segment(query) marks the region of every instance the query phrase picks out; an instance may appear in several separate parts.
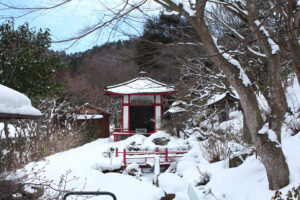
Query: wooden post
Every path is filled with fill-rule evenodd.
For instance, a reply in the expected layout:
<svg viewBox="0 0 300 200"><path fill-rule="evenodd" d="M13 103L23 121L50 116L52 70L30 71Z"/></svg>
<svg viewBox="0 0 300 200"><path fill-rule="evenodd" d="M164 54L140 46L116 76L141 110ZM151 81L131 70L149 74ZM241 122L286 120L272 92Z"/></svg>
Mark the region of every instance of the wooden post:
<svg viewBox="0 0 300 200"><path fill-rule="evenodd" d="M10 139L9 136L8 122L8 121L6 118L4 121L4 133L7 141L8 140Z"/></svg>
<svg viewBox="0 0 300 200"><path fill-rule="evenodd" d="M168 162L168 149L166 147L165 152L165 162Z"/></svg>
<svg viewBox="0 0 300 200"><path fill-rule="evenodd" d="M226 94L225 101L225 116L226 114L225 119L226 117L225 121L228 121L229 119L229 104L228 99ZM228 92L227 94L229 94Z"/></svg>
<svg viewBox="0 0 300 200"><path fill-rule="evenodd" d="M118 157L118 147L116 147L116 157Z"/></svg>
<svg viewBox="0 0 300 200"><path fill-rule="evenodd" d="M123 160L124 166L126 169L126 149L124 149L123 154Z"/></svg>

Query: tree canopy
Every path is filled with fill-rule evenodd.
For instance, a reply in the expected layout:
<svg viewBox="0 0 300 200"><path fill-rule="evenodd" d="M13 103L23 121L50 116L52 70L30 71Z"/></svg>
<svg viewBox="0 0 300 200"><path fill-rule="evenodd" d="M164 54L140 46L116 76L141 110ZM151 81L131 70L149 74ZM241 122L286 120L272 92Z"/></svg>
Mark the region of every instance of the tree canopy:
<svg viewBox="0 0 300 200"><path fill-rule="evenodd" d="M62 82L57 82L52 79L57 70L62 68L66 65L60 61L59 57L49 50L51 44L50 33L48 29L44 30L40 29L38 31L34 28L29 27L28 22L16 28L14 21L8 21L0 26L0 76L1 84L12 88L26 94L31 97L42 96L48 96L62 88Z"/></svg>

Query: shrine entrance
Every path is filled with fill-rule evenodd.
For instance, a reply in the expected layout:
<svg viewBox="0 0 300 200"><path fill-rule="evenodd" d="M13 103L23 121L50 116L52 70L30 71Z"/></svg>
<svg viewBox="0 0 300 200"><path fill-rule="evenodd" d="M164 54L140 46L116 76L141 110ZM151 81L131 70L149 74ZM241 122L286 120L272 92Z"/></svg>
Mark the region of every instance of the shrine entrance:
<svg viewBox="0 0 300 200"><path fill-rule="evenodd" d="M130 126L129 126L131 131L136 131L136 129L145 129L146 132L150 131L154 131L154 107L152 106L130 106Z"/></svg>

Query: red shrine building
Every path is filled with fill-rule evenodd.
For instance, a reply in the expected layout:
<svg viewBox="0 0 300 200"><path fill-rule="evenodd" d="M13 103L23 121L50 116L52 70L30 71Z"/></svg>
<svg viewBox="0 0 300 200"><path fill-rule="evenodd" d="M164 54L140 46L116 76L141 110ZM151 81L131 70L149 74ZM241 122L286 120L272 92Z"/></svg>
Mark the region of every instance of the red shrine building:
<svg viewBox="0 0 300 200"><path fill-rule="evenodd" d="M114 134L114 141L118 141L126 138L132 135L137 134L149 135L155 132L161 128L162 122L163 100L166 95L170 95L175 93L174 87L157 81L151 78L142 76L145 72L140 72L141 76L129 81L115 85L105 87L105 93L111 95L117 95L122 98L122 127L114 129L113 136Z"/></svg>

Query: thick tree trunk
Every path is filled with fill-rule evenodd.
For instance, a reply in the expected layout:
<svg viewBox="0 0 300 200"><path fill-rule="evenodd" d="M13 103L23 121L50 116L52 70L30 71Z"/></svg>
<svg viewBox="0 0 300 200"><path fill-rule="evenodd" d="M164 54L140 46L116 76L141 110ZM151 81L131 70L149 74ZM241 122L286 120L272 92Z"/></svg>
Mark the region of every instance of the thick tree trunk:
<svg viewBox="0 0 300 200"><path fill-rule="evenodd" d="M270 100L269 101L271 112L269 123L269 128L276 133L279 144L275 142L271 142L268 137L262 139L262 146L257 146L257 150L262 158L262 161L267 171L268 178L269 182L269 188L273 190L279 189L289 184L289 169L287 164L283 153L281 147L277 147L281 142L281 132L282 124L284 120L284 116L287 111L287 104L285 95L280 78L281 64L280 66L281 57L278 46L278 49L269 40L272 40L267 33L265 29L261 30L262 29L257 30L257 23L254 22L259 19L258 15L258 11L257 4L256 0L247 0L248 22L250 27L254 33L260 48L264 53L267 56L269 88L270 88L269 95ZM260 26L264 27L264 24L260 24ZM265 139L266 143L263 143Z"/></svg>
<svg viewBox="0 0 300 200"><path fill-rule="evenodd" d="M271 104L270 106L271 108L270 127L276 134L279 142L281 143L281 129L284 118L284 116L288 109L287 108L287 104L285 95L280 78L280 68L281 70L280 61L280 57L279 52L278 54L272 55L270 56L268 65L269 77L270 96Z"/></svg>
<svg viewBox="0 0 300 200"><path fill-rule="evenodd" d="M276 147L276 143L275 143L268 141L267 135L263 135L266 137L262 140L264 140L267 142L260 146L256 146L256 149L266 169L269 185L269 189L272 190L277 190L284 187L289 184L289 172L288 167L286 163L285 157L280 147Z"/></svg>
<svg viewBox="0 0 300 200"><path fill-rule="evenodd" d="M298 7L296 6L297 2L296 0L288 0L284 6L284 7L286 14L286 21L288 37L288 42L290 51L292 55L293 61L293 68L295 73L299 83L300 81L300 49L298 41L300 24L300 10L294 9Z"/></svg>
<svg viewBox="0 0 300 200"><path fill-rule="evenodd" d="M246 120L253 142L262 161L266 169L269 182L269 188L272 190L276 190L286 186L289 182L289 170L285 160L285 158L281 148L277 147L277 144L269 140L267 135L257 134L264 124L255 94L255 91L249 86L245 86L243 82L240 78L240 70L223 57L219 52L213 40L205 22L204 19L205 2L202 0L202 5L198 3L196 19L192 20L192 24L203 42L206 52L211 55L217 55L211 58L214 64L222 70L229 82L239 94L242 107L244 111ZM275 83L278 77L276 76L271 80L275 85L274 90L278 89L281 82ZM281 102L283 98L277 95L283 93L280 91L275 93L274 94L274 99ZM280 124L281 117L277 117L279 120L276 126L280 132L281 122ZM278 67L273 69L278 71ZM278 64L277 62L272 64Z"/></svg>
<svg viewBox="0 0 300 200"><path fill-rule="evenodd" d="M176 4L170 0L164 0L165 3L157 2L170 9L172 9L183 14L190 22L194 28L197 34L200 38L207 54L212 55L211 59L215 66L218 66L225 75L228 81L234 88L237 92L240 98L241 103L252 140L263 163L266 169L269 182L269 188L272 190L276 190L286 186L289 182L289 170L285 160L285 158L281 148L274 142L270 141L266 134L258 134L259 130L263 127L264 123L254 91L251 86L246 86L240 78L241 72L239 68L231 63L230 60L225 59L217 47L209 31L204 19L205 8L207 0L196 1L196 16L190 16L189 13L184 10L181 5ZM270 98L271 103L274 100L277 108L277 103L282 101L284 97L284 92L282 97L278 96L283 93L278 86L282 83L279 81L271 91L276 92ZM279 131L281 126L282 117L275 117L279 120L271 124L275 129ZM274 84L278 79L277 72L279 67L275 67L275 64L281 64L273 62L271 65L276 72L276 77L270 81ZM248 0L247 3L255 4L254 5L255 10L256 2ZM280 136L280 131L276 133ZM278 89L280 90L279 92L275 91ZM278 105L284 105L284 101L283 103ZM273 111L277 113L277 111Z"/></svg>

